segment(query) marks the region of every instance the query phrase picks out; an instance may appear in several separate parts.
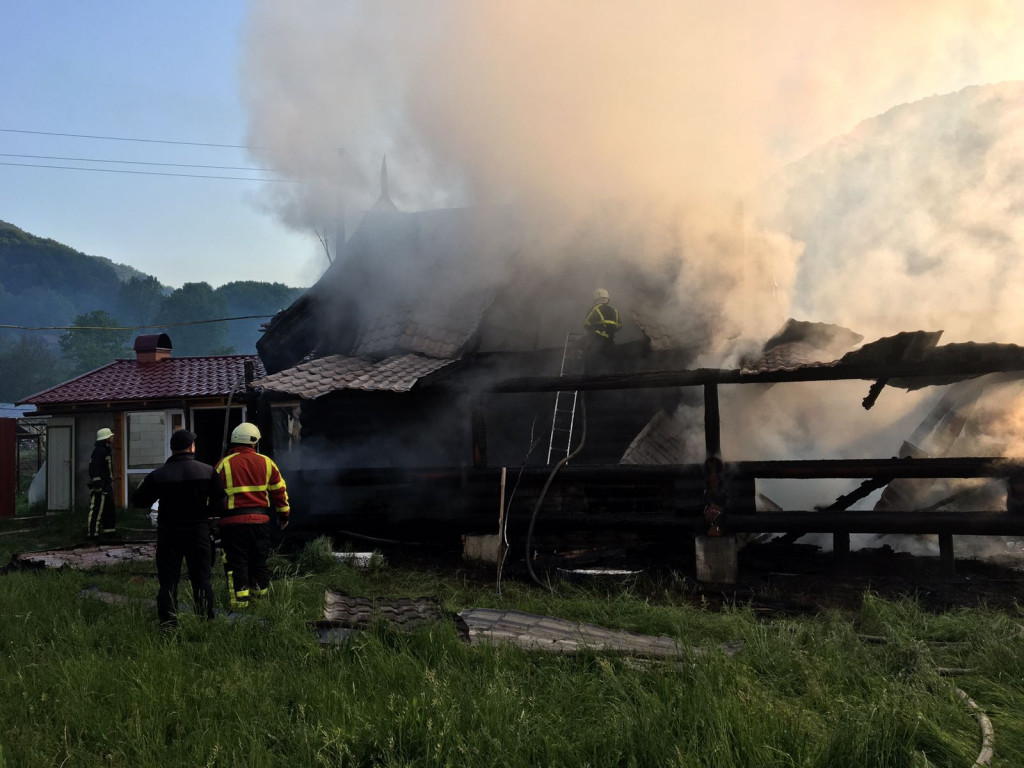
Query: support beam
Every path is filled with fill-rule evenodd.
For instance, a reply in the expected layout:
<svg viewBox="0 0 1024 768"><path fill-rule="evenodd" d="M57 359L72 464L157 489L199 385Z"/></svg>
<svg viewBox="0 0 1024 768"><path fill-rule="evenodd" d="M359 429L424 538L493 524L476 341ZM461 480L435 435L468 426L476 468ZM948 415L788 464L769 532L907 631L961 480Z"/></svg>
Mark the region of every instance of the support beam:
<svg viewBox="0 0 1024 768"><path fill-rule="evenodd" d="M1024 516L1005 512L917 511L859 511L849 512L798 511L790 512L747 514L729 514L725 526L728 531L739 533L797 531L827 533L875 533L989 535L1024 536ZM693 527L697 531L702 520L695 517Z"/></svg>
<svg viewBox="0 0 1024 768"><path fill-rule="evenodd" d="M837 572L843 573L848 570L850 558L850 534L847 532L837 532L833 534L833 553L834 565Z"/></svg>
<svg viewBox="0 0 1024 768"><path fill-rule="evenodd" d="M1024 371L1024 348L992 359L919 361L890 364L875 362L748 373L735 369L705 369L646 371L570 376L543 376L510 378L490 383L490 391L500 393L602 390L699 386L707 383L726 384L755 384L810 381L863 380L922 380L925 385L995 373ZM463 389L467 384L459 382L446 388Z"/></svg>
<svg viewBox="0 0 1024 768"><path fill-rule="evenodd" d="M718 391L717 383L706 383L703 388L704 396L704 423L706 454L707 458L716 457L721 458L721 430Z"/></svg>
<svg viewBox="0 0 1024 768"><path fill-rule="evenodd" d="M945 575L951 576L955 574L955 557L953 539L953 533L939 533L940 560L942 573Z"/></svg>

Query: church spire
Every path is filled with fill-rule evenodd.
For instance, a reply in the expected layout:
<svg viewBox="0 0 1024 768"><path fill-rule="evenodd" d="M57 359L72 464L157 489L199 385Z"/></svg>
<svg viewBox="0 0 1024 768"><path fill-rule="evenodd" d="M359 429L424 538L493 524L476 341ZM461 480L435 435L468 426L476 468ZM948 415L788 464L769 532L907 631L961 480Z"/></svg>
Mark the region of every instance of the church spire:
<svg viewBox="0 0 1024 768"><path fill-rule="evenodd" d="M390 198L389 193L386 158L386 154L382 160L380 175L380 195L372 210L377 211L398 211L397 207Z"/></svg>

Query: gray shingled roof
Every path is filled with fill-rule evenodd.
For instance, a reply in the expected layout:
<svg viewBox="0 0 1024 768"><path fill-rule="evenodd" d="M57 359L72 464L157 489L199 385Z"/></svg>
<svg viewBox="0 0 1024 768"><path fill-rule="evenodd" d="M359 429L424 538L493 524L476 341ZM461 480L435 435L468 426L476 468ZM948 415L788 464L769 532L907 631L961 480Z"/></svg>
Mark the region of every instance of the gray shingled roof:
<svg viewBox="0 0 1024 768"><path fill-rule="evenodd" d="M620 464L635 465L650 465L679 464L686 461L687 453L687 438L694 439L687 433L692 431L692 427L681 419L677 419L662 410L658 412L633 440L620 460Z"/></svg>
<svg viewBox="0 0 1024 768"><path fill-rule="evenodd" d="M352 356L375 356L408 352L439 358L458 358L476 333L485 309L492 299L494 290L488 289L460 298L456 306L407 308L397 309L363 320L352 351Z"/></svg>
<svg viewBox="0 0 1024 768"><path fill-rule="evenodd" d="M336 355L316 359L277 373L254 380L253 386L277 393L293 395L307 399L315 399L336 390L354 390L404 392L409 391L424 378L452 364L453 360L428 358L413 354L393 356L379 361Z"/></svg>

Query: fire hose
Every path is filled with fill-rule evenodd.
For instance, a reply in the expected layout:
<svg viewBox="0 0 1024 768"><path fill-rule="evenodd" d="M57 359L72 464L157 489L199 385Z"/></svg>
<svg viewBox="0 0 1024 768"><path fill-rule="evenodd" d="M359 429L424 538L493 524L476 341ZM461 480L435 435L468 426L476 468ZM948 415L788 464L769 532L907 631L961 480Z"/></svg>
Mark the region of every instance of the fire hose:
<svg viewBox="0 0 1024 768"><path fill-rule="evenodd" d="M586 442L587 423L584 394L581 392L579 396L580 414L582 425L580 441L576 448L557 463L553 468L547 479L535 504L530 520L525 544L527 569L532 580L539 586L550 589L550 585L542 582L535 573L532 564L531 547L534 528L539 511L550 485L561 468L570 460L580 453Z"/></svg>

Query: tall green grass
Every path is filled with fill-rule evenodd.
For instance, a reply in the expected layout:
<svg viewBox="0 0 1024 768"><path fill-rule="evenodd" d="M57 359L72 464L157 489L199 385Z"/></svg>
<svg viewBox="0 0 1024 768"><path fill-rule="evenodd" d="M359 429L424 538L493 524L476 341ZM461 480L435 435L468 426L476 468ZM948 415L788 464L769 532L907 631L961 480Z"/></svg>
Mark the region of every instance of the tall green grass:
<svg viewBox="0 0 1024 768"><path fill-rule="evenodd" d="M157 590L152 565L138 564L102 573L16 572L0 578L0 766L669 766L760 767L970 766L978 750L978 727L954 693L958 684L990 713L996 730L996 766L1024 765L1024 635L1020 616L981 611L929 615L912 602L890 602L868 595L855 624L835 613L802 620L761 621L743 607L714 614L688 604L683 584L611 592L566 585L553 594L508 581L500 598L489 584L458 573L377 568L360 570L337 564L315 549L291 560L279 559L272 597L254 608L249 620L203 622L187 614L172 633L159 633L152 608L109 605L76 596L85 585L151 599ZM560 656L462 643L452 623L442 623L405 635L381 623L336 647L321 648L305 623L320 616L325 587L366 596L437 596L449 610L487 606L512 608L677 638L686 646L707 649L675 662L651 662L594 653ZM713 648L724 641L744 641L744 649L732 658ZM942 666L976 670L952 682L935 672ZM884 635L886 644L865 644L857 633Z"/></svg>

